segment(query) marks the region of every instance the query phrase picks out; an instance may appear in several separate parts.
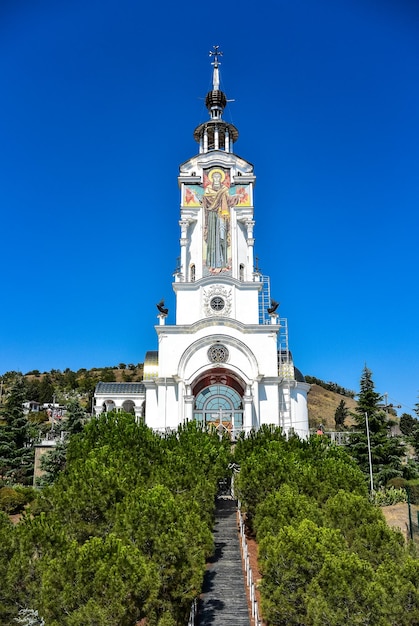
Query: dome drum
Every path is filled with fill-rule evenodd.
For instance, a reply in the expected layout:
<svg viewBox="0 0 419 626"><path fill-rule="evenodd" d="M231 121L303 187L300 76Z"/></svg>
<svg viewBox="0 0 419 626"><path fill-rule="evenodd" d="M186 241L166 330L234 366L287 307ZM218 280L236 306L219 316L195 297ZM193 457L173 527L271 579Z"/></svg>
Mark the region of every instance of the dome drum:
<svg viewBox="0 0 419 626"><path fill-rule="evenodd" d="M198 126L194 132L194 138L197 143L200 143L203 139L204 135L207 134L208 140L208 149L215 149L215 136L218 131L220 149L224 149L226 134L228 137L231 144L237 141L239 133L235 126L226 122L218 120L210 120Z"/></svg>

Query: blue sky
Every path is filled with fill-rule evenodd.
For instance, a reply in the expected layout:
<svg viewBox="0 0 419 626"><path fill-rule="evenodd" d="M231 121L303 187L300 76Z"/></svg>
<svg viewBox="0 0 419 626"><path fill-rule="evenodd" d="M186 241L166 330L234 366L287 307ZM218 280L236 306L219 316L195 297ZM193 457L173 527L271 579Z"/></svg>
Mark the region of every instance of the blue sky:
<svg viewBox="0 0 419 626"><path fill-rule="evenodd" d="M377 390L411 413L419 394L418 256L419 156L419 4L405 0L279 0L185 6L171 1L144 3L127 0L88 0L56 1L4 0L0 6L0 175L1 241L0 372L98 367L143 361L146 350L157 349L155 305L163 296L171 309L168 322L174 323L173 272L179 252L179 216L178 165L198 152L192 135L194 128L208 117L203 100L211 84L210 48L218 43L224 53L221 68L222 87L232 100L224 117L240 129L235 152L254 164L257 181L255 195L256 251L262 271L271 277L271 295L281 302L280 315L288 319L290 344L296 364L303 372L357 390L365 363L372 371Z"/></svg>

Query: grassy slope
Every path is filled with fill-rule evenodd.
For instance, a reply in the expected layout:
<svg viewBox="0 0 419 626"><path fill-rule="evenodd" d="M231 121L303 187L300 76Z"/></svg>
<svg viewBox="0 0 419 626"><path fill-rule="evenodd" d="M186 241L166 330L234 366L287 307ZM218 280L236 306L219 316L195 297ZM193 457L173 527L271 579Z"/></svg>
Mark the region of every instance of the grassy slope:
<svg viewBox="0 0 419 626"><path fill-rule="evenodd" d="M334 417L336 409L342 399L343 399L350 412L354 412L357 402L351 398L327 390L317 384L313 384L308 395L308 404L309 422L310 428L317 428L321 422L326 430L335 430L335 424ZM345 423L346 427L352 425L354 422L353 418L349 415Z"/></svg>

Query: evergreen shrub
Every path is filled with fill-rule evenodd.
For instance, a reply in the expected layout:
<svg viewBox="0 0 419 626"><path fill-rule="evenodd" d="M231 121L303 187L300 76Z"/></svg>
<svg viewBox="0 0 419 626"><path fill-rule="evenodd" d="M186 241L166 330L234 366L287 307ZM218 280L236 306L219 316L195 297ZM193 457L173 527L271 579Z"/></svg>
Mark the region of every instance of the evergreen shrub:
<svg viewBox="0 0 419 626"><path fill-rule="evenodd" d="M0 489L0 510L4 511L7 514L14 514L18 513L22 511L26 502L24 494L20 493L15 489L10 487L5 486Z"/></svg>
<svg viewBox="0 0 419 626"><path fill-rule="evenodd" d="M407 480L405 478L401 477L395 477L391 479L390 479L387 484L387 488L393 487L396 489L405 489L407 484Z"/></svg>
<svg viewBox="0 0 419 626"><path fill-rule="evenodd" d="M14 514L22 512L25 506L35 500L37 494L35 489L19 485L15 487L4 486L0 488L0 510L4 511L7 514Z"/></svg>
<svg viewBox="0 0 419 626"><path fill-rule="evenodd" d="M409 490L410 498L411 503L414 504L418 505L419 503L419 479L413 479L415 480L411 480L407 481L406 489L408 489Z"/></svg>

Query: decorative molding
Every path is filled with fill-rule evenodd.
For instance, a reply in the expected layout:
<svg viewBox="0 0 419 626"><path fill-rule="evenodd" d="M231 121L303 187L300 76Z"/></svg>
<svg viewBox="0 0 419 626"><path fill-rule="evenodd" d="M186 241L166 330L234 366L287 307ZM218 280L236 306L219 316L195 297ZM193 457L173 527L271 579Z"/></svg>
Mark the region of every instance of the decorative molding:
<svg viewBox="0 0 419 626"><path fill-rule="evenodd" d="M232 290L220 284L216 284L209 287L203 291L203 303L204 313L207 317L214 316L230 316L232 305ZM224 300L225 305L221 310L216 310L211 307L211 302L214 297L218 297Z"/></svg>

